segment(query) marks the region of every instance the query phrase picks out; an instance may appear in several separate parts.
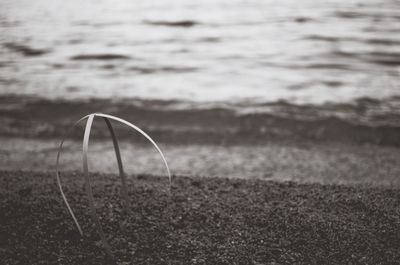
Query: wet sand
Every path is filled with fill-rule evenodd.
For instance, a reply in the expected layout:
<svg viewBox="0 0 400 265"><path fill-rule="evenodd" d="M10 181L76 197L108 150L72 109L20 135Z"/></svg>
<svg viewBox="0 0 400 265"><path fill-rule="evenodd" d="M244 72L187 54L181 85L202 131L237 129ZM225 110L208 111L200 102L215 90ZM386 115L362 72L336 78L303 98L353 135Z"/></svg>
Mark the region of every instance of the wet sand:
<svg viewBox="0 0 400 265"><path fill-rule="evenodd" d="M0 101L0 137L19 137L37 139L61 138L73 123L84 115L95 112L101 112L117 116L132 122L147 132L158 142L182 145L199 144L228 145L264 145L270 143L288 143L296 145L301 145L307 143L341 143L355 145L371 144L381 146L400 147L400 114L395 109L389 114L378 110L382 107L379 102L369 99L360 100L356 106L346 104L318 106L308 105L300 106L292 105L282 102L256 106L252 109L243 109L238 106L225 106L221 105L201 106L190 105L190 102L170 101L157 101L129 99L119 101L94 99L82 101L49 100L32 97L8 96L1 96ZM117 137L136 142L145 142L144 138L117 124ZM105 139L109 137L104 122L97 122L92 129L92 137L96 139ZM71 138L78 139L82 138L82 130L75 130Z"/></svg>
<svg viewBox="0 0 400 265"><path fill-rule="evenodd" d="M305 144L301 145L271 143L257 146L253 145L220 145L204 144L182 145L161 143L160 146L166 156L172 173L176 175L183 175L201 177L216 177L257 179L281 181L295 181L299 183L346 184L352 184L383 186L395 186L400 187L400 148L365 145L348 145L336 143ZM0 168L10 170L19 169L46 172L55 170L55 160L59 143L59 139L39 139L1 138L0 143ZM120 142L121 150L125 171L129 174L153 174L166 175L166 170L158 153L150 144L132 142L125 139ZM101 172L117 174L118 169L111 139L90 141L89 150L89 171L94 172ZM70 140L65 143L60 162L60 171L82 171L82 145L81 141Z"/></svg>
<svg viewBox="0 0 400 265"><path fill-rule="evenodd" d="M151 135L162 148L174 174L179 175L277 180L278 181L289 180L300 182L379 185L400 185L400 126L396 114L383 116L362 115L362 104L375 104L365 100L356 110L350 111L348 106L336 106L336 111L326 112L331 106L318 107L289 105L276 102L274 112L244 113L232 108L224 107L190 108L184 107L182 102L133 100L117 101L92 100L88 101L53 101L29 97L8 96L0 98L0 168L9 170L20 169L45 172L54 170L56 154L59 142L71 125L82 116L94 112L102 112L116 115L134 123ZM116 132L120 141L126 171L131 174L166 174L158 154L143 137L115 123ZM90 144L90 171L95 172L117 173L117 169L111 141L104 123L100 119L95 121ZM61 170L81 170L81 145L83 130L83 123L67 140L61 161ZM338 113L344 114L346 109L348 115L339 117ZM352 119L353 115L358 112L358 119Z"/></svg>

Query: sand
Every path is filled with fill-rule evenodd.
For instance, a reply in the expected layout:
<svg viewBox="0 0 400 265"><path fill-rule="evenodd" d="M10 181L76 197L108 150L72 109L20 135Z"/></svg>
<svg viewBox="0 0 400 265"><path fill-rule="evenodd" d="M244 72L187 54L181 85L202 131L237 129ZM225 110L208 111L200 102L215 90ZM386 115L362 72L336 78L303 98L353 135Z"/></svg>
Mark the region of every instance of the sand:
<svg viewBox="0 0 400 265"><path fill-rule="evenodd" d="M295 181L299 183L342 184L358 184L362 185L395 186L400 187L400 148L371 145L348 145L340 143L322 143L294 144L272 143L261 145L223 145L203 144L183 145L160 143L173 174L197 177L216 177L257 179L281 181ZM54 171L59 139L30 139L7 137L0 139L0 168L4 170L32 170L41 172ZM166 171L158 153L149 143L138 143L123 139L120 144L125 171L129 174L146 174L165 175ZM94 172L117 173L118 169L111 139L91 141L89 147L89 169ZM67 140L60 161L61 170L66 171L82 170L82 142L77 140Z"/></svg>
<svg viewBox="0 0 400 265"><path fill-rule="evenodd" d="M134 123L144 130L162 147L173 173L180 175L275 180L291 180L301 183L344 184L400 185L400 126L397 113L381 116L378 103L368 99L360 100L356 106L341 105L309 106L296 106L281 102L259 106L274 109L269 112L244 113L232 107L209 106L192 108L189 102L137 100L94 100L80 101L50 100L31 97L11 96L1 96L0 104L0 168L8 170L33 170L41 172L53 171L59 142L72 123L84 115L93 112L102 112L112 114ZM131 174L166 174L157 154L141 135L115 124L126 170ZM92 129L89 151L90 170L108 173L117 172L112 144L105 125L100 119L96 119ZM61 162L62 170L81 169L81 144L83 131L82 127L77 128L67 140Z"/></svg>
<svg viewBox="0 0 400 265"><path fill-rule="evenodd" d="M334 111L340 116L323 116L324 110L306 106L288 106L283 103L273 106L285 112L242 113L228 108L176 108L177 102L153 102L149 101L117 102L90 100L85 102L41 99L6 96L0 98L0 206L0 264L112 264L103 251L88 210L81 173L72 171L81 168L81 148L82 128L76 130L68 140L61 161L62 177L67 195L85 232L84 237L80 237L65 207L55 184L54 167L58 143L70 125L81 116L93 112L109 113L133 122L151 135L162 148L174 174L172 194L167 193L167 178L158 155L142 137L116 125L129 184L132 215L123 214L119 195L120 184L115 175L105 173L117 172L111 141L103 123L95 123L89 148L90 168L94 189L98 212L118 264L394 264L399 264L400 256L400 127L397 114L381 117L379 113L372 116L361 107L354 110L345 105ZM351 119L355 112L358 119Z"/></svg>
<svg viewBox="0 0 400 265"><path fill-rule="evenodd" d="M400 259L400 193L398 188L309 184L221 178L198 178L174 176L171 196L167 191L167 177L131 176L129 182L132 215L126 216L122 211L119 194L120 184L115 175L92 174L97 210L118 264L397 264ZM0 171L0 255L2 264L112 264L103 251L88 211L86 197L83 191L83 176L78 173L65 173L62 177L68 196L86 235L80 237L62 202L55 184L54 175L49 173L33 173L21 171Z"/></svg>

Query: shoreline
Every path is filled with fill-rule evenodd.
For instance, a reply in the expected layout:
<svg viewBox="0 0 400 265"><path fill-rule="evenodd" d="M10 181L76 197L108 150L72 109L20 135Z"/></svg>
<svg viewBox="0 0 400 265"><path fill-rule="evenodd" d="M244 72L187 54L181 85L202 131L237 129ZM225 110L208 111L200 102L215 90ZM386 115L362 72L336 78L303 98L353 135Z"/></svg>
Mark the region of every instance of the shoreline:
<svg viewBox="0 0 400 265"><path fill-rule="evenodd" d="M197 177L219 177L284 181L294 181L298 183L313 183L400 187L400 148L390 147L371 145L349 145L341 143L324 143L294 144L272 143L261 145L224 145L202 144L181 145L160 143L161 148L169 164L172 175L187 175ZM41 172L54 171L56 157L60 139L33 139L0 137L0 168L6 170L32 170ZM165 174L165 168L157 152L150 143L139 143L125 139L121 139L120 144L122 160L126 174ZM111 139L96 139L89 142L89 172L100 172L117 174L118 169ZM60 171L82 171L82 140L68 140L64 145L60 160Z"/></svg>
<svg viewBox="0 0 400 265"><path fill-rule="evenodd" d="M176 109L171 107L174 102L153 102L149 101L123 102L110 102L102 100L78 101L73 102L60 100L54 101L37 98L13 96L0 97L0 168L10 170L22 169L26 170L45 171L53 170L60 140L75 121L86 114L99 111L112 114L132 122L144 130L157 142L164 152L173 173L179 175L223 177L282 181L289 180L301 183L311 183L384 186L400 186L400 126L356 123L334 117L318 118L305 117L301 111L293 115L280 116L276 113L238 113L231 109L221 108L189 109ZM142 136L118 124L114 125L119 141L127 174L164 174L164 169L156 152ZM117 168L113 151L112 143L105 125L100 119L93 124L89 149L90 170L107 173L115 173ZM81 145L84 123L80 128L76 128L66 144L60 162L61 170L81 170Z"/></svg>
<svg viewBox="0 0 400 265"><path fill-rule="evenodd" d="M0 96L0 137L18 137L32 139L44 139L61 138L69 127L77 120L88 113L101 112L117 116L134 123L147 132L158 142L182 145L201 144L228 145L263 145L271 143L296 144L311 143L339 143L355 145L373 144L371 145L400 147L400 113L380 114L378 110L375 116L369 112L365 104L372 104L371 109L378 108L379 103L366 99L353 109L345 105L319 107L315 106L301 106L289 105L283 102L266 106L272 108L272 112L243 112L224 106L214 106L203 108L180 108L172 107L178 102L172 101L109 101L98 99L83 101L51 100L20 96ZM129 139L136 142L143 142L143 138L116 124L118 138ZM92 138L97 139L104 139L109 137L104 124L95 122L92 131ZM73 139L81 139L81 131L75 130L71 137ZM328 109L340 109L337 115ZM354 115L358 114L359 118L354 119Z"/></svg>

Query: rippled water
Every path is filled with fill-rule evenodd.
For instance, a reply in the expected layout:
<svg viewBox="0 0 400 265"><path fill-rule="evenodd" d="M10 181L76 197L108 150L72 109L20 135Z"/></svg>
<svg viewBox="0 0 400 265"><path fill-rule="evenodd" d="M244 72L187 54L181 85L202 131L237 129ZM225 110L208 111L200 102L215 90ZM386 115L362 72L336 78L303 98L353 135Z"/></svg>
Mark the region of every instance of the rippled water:
<svg viewBox="0 0 400 265"><path fill-rule="evenodd" d="M148 99L178 99L198 101L235 101L268 102L282 100L292 103L350 102L359 98L387 99L400 95L400 0L291 0L267 1L209 0L205 1L183 0L166 1L130 0L109 1L101 0L69 1L53 0L0 0L0 94L34 94L42 97L83 98L91 97L114 98L138 97Z"/></svg>

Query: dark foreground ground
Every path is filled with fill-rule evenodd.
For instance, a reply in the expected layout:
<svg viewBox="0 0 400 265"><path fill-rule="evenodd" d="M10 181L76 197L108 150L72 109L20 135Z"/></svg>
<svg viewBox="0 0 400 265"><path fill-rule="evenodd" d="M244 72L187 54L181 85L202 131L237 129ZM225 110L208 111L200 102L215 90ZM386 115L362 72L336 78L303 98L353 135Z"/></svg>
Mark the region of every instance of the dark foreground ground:
<svg viewBox="0 0 400 265"><path fill-rule="evenodd" d="M123 213L119 196L120 184L116 176L96 174L92 175L98 212L102 219L102 223L119 264L400 264L400 189L378 187L283 183L243 179L174 177L171 196L167 191L167 178L136 176L129 181L132 214L127 216ZM102 250L88 210L86 197L83 191L83 178L81 174L69 173L62 176L67 195L86 235L81 239L67 211L56 188L54 175L50 173L37 173L2 171L0 175L0 264L112 264Z"/></svg>

